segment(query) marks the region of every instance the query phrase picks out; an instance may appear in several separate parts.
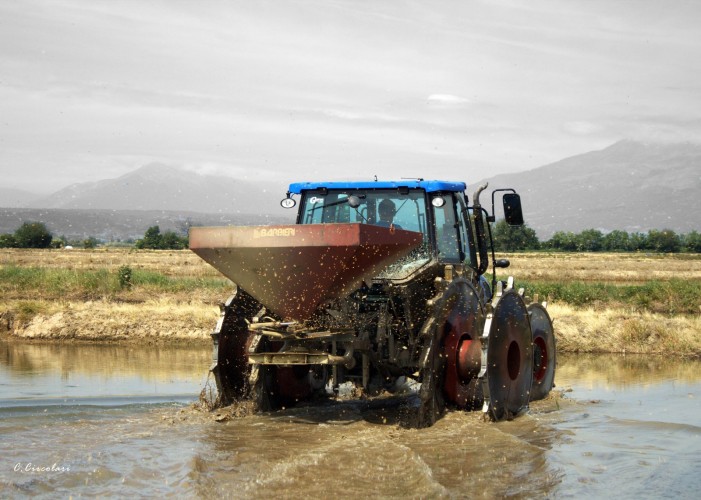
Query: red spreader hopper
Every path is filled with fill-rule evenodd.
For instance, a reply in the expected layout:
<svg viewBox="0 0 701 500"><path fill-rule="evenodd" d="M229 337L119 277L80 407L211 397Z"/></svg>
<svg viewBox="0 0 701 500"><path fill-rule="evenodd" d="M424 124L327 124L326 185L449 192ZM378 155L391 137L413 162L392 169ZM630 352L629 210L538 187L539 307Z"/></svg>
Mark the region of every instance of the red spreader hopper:
<svg viewBox="0 0 701 500"><path fill-rule="evenodd" d="M326 300L344 296L360 286L364 278L370 284L370 279L389 265L407 254L422 243L422 233L365 224L311 224L307 225L196 227L190 228L190 249L252 296L268 309L286 320L302 321L309 318L318 306Z"/></svg>

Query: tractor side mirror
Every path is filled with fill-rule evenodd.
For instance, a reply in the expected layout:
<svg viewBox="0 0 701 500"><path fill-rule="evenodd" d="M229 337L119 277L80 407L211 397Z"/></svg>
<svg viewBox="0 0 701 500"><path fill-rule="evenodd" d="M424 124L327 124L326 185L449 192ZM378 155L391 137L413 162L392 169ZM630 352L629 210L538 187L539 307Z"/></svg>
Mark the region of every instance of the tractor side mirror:
<svg viewBox="0 0 701 500"><path fill-rule="evenodd" d="M520 195L516 193L506 193L503 197L503 204L505 219L508 225L513 226L519 226L524 224L520 198Z"/></svg>
<svg viewBox="0 0 701 500"><path fill-rule="evenodd" d="M286 198L282 199L280 203L280 205L284 208L288 209L292 208L296 205L296 201L291 197L291 193L287 191L287 195Z"/></svg>

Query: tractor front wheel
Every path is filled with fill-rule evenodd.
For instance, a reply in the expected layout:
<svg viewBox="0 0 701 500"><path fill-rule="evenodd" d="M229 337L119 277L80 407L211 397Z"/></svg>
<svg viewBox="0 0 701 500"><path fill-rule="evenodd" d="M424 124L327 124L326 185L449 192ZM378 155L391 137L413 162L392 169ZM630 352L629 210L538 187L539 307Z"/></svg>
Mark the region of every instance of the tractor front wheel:
<svg viewBox="0 0 701 500"><path fill-rule="evenodd" d="M218 393L216 406L224 406L247 397L250 389L248 382L250 371L247 354L251 340L245 319L253 315L259 306L253 298L241 289L237 289L220 307L221 313L213 334L213 364L211 370L214 376Z"/></svg>

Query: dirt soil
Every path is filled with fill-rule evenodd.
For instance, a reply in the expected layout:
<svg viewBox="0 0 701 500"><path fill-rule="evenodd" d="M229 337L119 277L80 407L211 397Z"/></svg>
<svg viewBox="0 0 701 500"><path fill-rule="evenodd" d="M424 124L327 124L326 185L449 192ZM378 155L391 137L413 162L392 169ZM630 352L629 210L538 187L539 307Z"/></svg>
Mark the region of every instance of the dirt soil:
<svg viewBox="0 0 701 500"><path fill-rule="evenodd" d="M176 303L161 300L137 304L123 304L111 302L88 302L80 303L72 302L52 307L45 311L35 313L31 318L23 319L20 311L10 309L0 312L0 335L9 340L109 341L132 342L144 342L175 341L187 343L211 342L210 334L218 317L218 309L209 305L199 305Z"/></svg>

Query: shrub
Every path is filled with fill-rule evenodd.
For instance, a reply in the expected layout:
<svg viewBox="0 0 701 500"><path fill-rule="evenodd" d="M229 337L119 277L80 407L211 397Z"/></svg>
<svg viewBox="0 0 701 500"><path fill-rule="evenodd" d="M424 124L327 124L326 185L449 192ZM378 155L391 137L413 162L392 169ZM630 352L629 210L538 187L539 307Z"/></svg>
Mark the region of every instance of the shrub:
<svg viewBox="0 0 701 500"><path fill-rule="evenodd" d="M93 249L97 247L98 241L95 237L90 237L82 241L83 248L88 249Z"/></svg>
<svg viewBox="0 0 701 500"><path fill-rule="evenodd" d="M121 289L131 288L132 284L132 269L126 265L122 265L118 270L118 276L119 284Z"/></svg>
<svg viewBox="0 0 701 500"><path fill-rule="evenodd" d="M13 248L17 247L17 242L13 234L0 234L0 248Z"/></svg>
<svg viewBox="0 0 701 500"><path fill-rule="evenodd" d="M15 232L14 237L19 248L47 248L51 245L52 235L43 223L37 222L25 222Z"/></svg>
<svg viewBox="0 0 701 500"><path fill-rule="evenodd" d="M16 320L18 324L27 324L37 315L46 312L46 305L37 301L22 301L17 304L15 320Z"/></svg>

